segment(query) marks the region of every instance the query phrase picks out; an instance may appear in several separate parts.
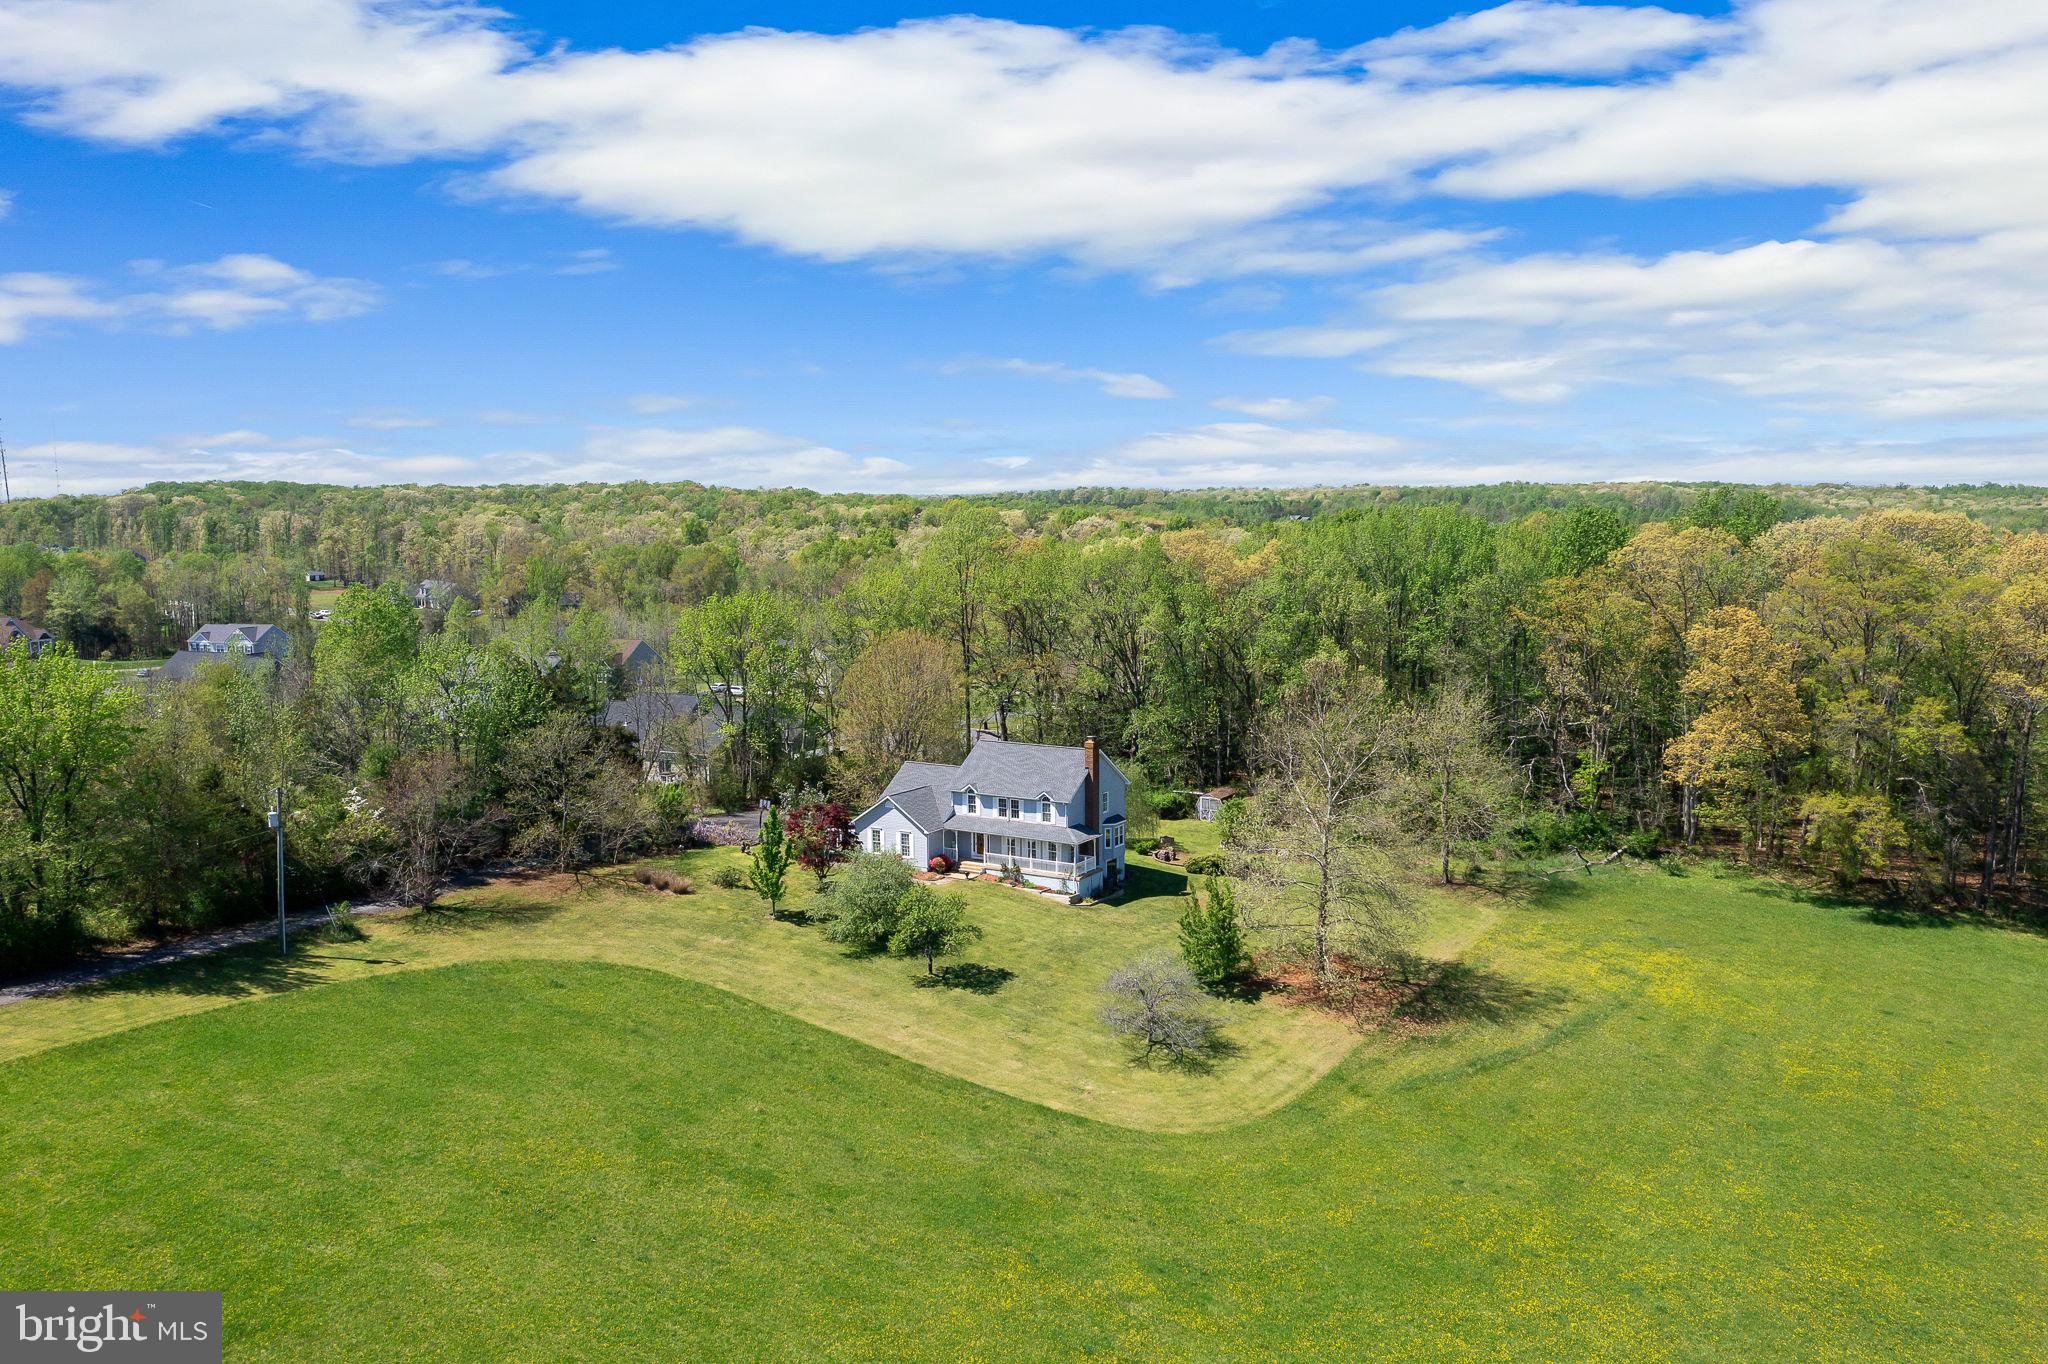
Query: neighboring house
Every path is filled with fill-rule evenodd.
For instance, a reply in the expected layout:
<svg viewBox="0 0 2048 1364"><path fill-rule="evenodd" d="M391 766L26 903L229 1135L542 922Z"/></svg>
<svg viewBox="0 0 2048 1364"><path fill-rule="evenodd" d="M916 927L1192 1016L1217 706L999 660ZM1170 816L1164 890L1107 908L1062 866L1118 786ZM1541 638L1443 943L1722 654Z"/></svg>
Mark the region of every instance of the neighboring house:
<svg viewBox="0 0 2048 1364"><path fill-rule="evenodd" d="M662 659L658 652L644 641L637 639L615 640L614 668L620 682L629 688L657 678L662 669Z"/></svg>
<svg viewBox="0 0 2048 1364"><path fill-rule="evenodd" d="M695 693L646 690L608 704L604 722L630 731L638 745L646 781L668 783L689 779L706 780L722 739L719 717Z"/></svg>
<svg viewBox="0 0 2048 1364"><path fill-rule="evenodd" d="M1223 803L1237 794L1234 787L1222 786L1197 794L1195 805L1195 813L1198 818L1205 821L1213 821L1217 816Z"/></svg>
<svg viewBox="0 0 2048 1364"><path fill-rule="evenodd" d="M474 596L452 581L439 579L429 579L421 582L410 592L411 599L416 608L445 610L449 609L458 601L475 601Z"/></svg>
<svg viewBox="0 0 2048 1364"><path fill-rule="evenodd" d="M256 623L238 623L220 624L210 623L200 626L186 642L186 650L198 654L231 655L261 655L278 661L288 656L290 645L289 638L285 631L276 625Z"/></svg>
<svg viewBox="0 0 2048 1364"><path fill-rule="evenodd" d="M919 868L942 854L966 871L1001 871L1013 866L1027 882L1081 896L1093 895L1123 880L1126 856L1124 843L1126 778L1091 738L1078 747L1040 745L982 737L961 765L907 762L887 785L881 799L857 816L851 827L863 850L897 856Z"/></svg>
<svg viewBox="0 0 2048 1364"><path fill-rule="evenodd" d="M304 578L307 583L319 583L328 581L328 575L321 571L313 570L305 573Z"/></svg>
<svg viewBox="0 0 2048 1364"><path fill-rule="evenodd" d="M0 647L10 647L19 642L27 648L31 657L39 656L42 651L56 640L54 635L45 629L10 616L0 616Z"/></svg>

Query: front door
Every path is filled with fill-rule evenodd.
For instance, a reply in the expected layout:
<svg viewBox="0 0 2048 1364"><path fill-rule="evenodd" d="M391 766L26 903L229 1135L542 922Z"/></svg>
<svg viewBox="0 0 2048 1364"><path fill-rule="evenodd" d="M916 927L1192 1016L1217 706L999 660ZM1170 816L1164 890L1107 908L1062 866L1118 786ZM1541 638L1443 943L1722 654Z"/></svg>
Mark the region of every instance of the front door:
<svg viewBox="0 0 2048 1364"><path fill-rule="evenodd" d="M973 842L973 859L978 862L986 860L985 845L985 835L980 833L972 834Z"/></svg>

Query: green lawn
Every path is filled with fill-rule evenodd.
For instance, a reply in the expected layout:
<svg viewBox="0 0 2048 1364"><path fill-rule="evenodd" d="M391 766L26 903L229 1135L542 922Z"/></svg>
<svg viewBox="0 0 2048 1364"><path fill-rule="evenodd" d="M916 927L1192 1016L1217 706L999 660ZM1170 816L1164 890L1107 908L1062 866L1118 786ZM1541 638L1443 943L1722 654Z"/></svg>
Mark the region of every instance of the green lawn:
<svg viewBox="0 0 2048 1364"><path fill-rule="evenodd" d="M886 957L851 957L804 919L821 906L806 874L792 877L794 921L771 921L753 893L715 887L716 869L744 865L736 849L691 852L678 860L699 888L686 898L651 893L617 876L504 883L452 896L448 910L398 921L366 920L368 942L307 947L286 963L262 945L211 961L135 974L102 987L17 1005L0 1018L0 1059L296 986L480 959L580 959L649 967L709 983L953 1075L1062 1110L1147 1129L1189 1131L1228 1125L1276 1108L1301 1094L1361 1043L1359 1034L1318 1013L1272 1001L1220 1003L1230 1055L1206 1074L1131 1065L1126 1051L1099 1025L1100 984L1115 967L1149 949L1173 948L1185 874L1138 858L1128 892L1118 903L1073 907L990 883L957 882L986 936L956 966L972 988L926 988L921 965ZM1494 911L1479 898L1432 898L1423 946L1449 958L1491 921Z"/></svg>
<svg viewBox="0 0 2048 1364"><path fill-rule="evenodd" d="M2048 940L1986 929L1918 927L1723 876L1609 870L1521 897L1447 896L1432 931L1467 944L1458 1022L1431 1036L1368 1040L1285 1106L1213 1131L1167 1132L1094 1121L1012 1096L1033 1088L1118 1121L1199 1111L1185 1092L1076 1058L1067 988L1029 983L1071 958L1076 976L1100 964L1083 941L994 926L974 959L1017 972L993 995L915 989L903 962L844 962L804 927L749 925L717 898L602 895L556 907L503 889L434 928L398 924L264 972L252 958L0 1013L0 1035L43 1050L0 1065L0 1260L14 1286L131 1285L224 1290L231 1359L819 1358L2018 1359L2048 1355ZM1143 899L1092 914L1105 938L1158 936L1169 906ZM1282 1085L1225 1066L1204 1080L1225 1107L1254 1109ZM621 949L590 941L608 914L624 939L674 939L658 971L614 963ZM696 982L714 956L781 979L737 994ZM1281 1041L1271 999L1233 1022L1249 1050ZM1117 1081L1115 1101L1071 1086L1098 1073Z"/></svg>
<svg viewBox="0 0 2048 1364"><path fill-rule="evenodd" d="M144 668L157 667L168 661L167 656L151 658L109 659L84 660L87 666L110 672L126 672Z"/></svg>

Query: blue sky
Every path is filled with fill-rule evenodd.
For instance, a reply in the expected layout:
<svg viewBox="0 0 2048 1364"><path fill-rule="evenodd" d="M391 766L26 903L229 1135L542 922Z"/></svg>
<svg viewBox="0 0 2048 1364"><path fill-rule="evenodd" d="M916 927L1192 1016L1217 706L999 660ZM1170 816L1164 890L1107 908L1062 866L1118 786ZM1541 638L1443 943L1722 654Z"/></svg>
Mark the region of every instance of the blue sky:
<svg viewBox="0 0 2048 1364"><path fill-rule="evenodd" d="M405 0L0 0L0 409L18 491L104 491L169 477L277 477L354 482L681 478L750 485L933 491L1117 483L1184 486L1601 477L2048 481L2048 11L1998 0L1764 0L1742 5L1421 4L1017 5L952 15L851 5L509 3L503 13Z"/></svg>

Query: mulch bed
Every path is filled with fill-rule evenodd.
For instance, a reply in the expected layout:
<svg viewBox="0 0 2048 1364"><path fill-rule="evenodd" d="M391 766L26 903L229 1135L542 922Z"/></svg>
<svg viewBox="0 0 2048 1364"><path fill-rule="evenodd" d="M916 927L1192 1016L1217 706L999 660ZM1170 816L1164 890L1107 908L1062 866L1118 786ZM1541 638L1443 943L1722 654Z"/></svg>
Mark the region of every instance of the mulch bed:
<svg viewBox="0 0 2048 1364"><path fill-rule="evenodd" d="M1406 969L1333 954L1331 976L1319 979L1310 964L1261 956L1255 963L1257 973L1251 988L1278 994L1286 1003L1331 1014L1360 1031L1428 1032L1440 1023L1429 1010L1416 1007L1436 983L1443 969L1440 963L1424 961L1410 964Z"/></svg>

